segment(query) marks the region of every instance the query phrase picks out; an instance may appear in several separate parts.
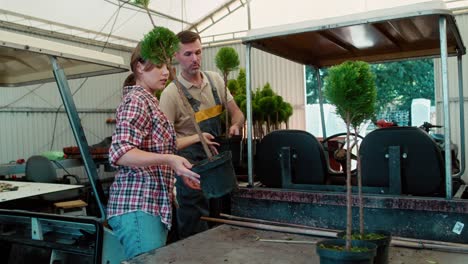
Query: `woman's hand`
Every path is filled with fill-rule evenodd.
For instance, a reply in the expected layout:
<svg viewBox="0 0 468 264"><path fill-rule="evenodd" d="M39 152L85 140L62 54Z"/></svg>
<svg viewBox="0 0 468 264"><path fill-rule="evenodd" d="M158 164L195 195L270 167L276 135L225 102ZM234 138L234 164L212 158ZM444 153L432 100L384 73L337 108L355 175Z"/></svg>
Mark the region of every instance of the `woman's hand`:
<svg viewBox="0 0 468 264"><path fill-rule="evenodd" d="M169 160L169 166L174 170L176 174L182 177L182 179L187 186L193 189L200 190L200 175L190 170L192 168L192 164L186 159L183 157L175 155L171 155L170 159Z"/></svg>

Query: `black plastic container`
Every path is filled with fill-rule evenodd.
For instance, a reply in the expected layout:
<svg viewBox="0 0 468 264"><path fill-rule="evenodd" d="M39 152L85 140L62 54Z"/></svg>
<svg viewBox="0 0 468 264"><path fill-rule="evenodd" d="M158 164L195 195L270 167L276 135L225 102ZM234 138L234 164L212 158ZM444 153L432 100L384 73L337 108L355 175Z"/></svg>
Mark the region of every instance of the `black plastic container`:
<svg viewBox="0 0 468 264"><path fill-rule="evenodd" d="M211 160L207 159L201 161L194 166L191 170L201 175L201 188L206 198L218 198L229 193L234 190L237 186L237 181L235 173L233 167L231 159L231 151L225 151L213 156Z"/></svg>

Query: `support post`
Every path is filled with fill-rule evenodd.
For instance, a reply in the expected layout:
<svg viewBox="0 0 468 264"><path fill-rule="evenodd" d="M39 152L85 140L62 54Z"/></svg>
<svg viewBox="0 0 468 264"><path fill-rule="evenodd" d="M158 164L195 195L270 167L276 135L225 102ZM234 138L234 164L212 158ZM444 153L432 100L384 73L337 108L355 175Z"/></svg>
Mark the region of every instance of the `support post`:
<svg viewBox="0 0 468 264"><path fill-rule="evenodd" d="M103 201L103 193L101 185L98 182L98 178L96 166L91 156L89 148L84 131L81 125L80 119L73 99L73 96L70 90L65 74L63 70L59 65L56 58L54 56L50 56L50 60L53 67L53 72L63 103L66 112L69 120L74 137L79 148L86 172L87 172L88 178L101 214L101 219L104 220L106 216Z"/></svg>
<svg viewBox="0 0 468 264"><path fill-rule="evenodd" d="M448 89L448 60L447 37L447 18L444 16L440 16L439 19L440 44L441 58L442 84L443 104L444 124L445 160L446 192L446 199L452 199L452 176L451 155L450 141L451 143L450 127L449 98Z"/></svg>

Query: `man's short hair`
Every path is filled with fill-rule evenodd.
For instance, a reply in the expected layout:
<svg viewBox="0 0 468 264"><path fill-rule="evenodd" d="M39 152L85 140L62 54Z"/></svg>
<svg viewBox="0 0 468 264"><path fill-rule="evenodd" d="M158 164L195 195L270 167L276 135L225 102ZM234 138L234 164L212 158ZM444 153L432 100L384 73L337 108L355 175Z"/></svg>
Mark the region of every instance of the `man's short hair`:
<svg viewBox="0 0 468 264"><path fill-rule="evenodd" d="M201 43L201 38L199 34L195 32L187 30L186 30L178 33L177 36L182 44L186 44L196 42L194 41L199 40Z"/></svg>

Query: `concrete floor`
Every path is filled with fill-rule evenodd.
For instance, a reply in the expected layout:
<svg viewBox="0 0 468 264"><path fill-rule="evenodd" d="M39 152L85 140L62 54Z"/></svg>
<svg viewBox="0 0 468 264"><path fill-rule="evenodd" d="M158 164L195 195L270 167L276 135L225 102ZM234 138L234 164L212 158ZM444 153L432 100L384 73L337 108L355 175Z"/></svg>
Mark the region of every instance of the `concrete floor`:
<svg viewBox="0 0 468 264"><path fill-rule="evenodd" d="M319 263L319 259L315 252L315 242L322 240L323 238L277 232L225 225L217 227L154 251L139 256L134 259L124 263L134 264L147 263L193 264L197 263L210 264L228 263L235 264L277 264L292 263L296 264L305 263ZM452 253L429 250L419 250L397 247L390 247L390 263L403 264L459 264L468 263L468 254ZM265 242L264 239L294 241L307 241L308 245L304 243Z"/></svg>

